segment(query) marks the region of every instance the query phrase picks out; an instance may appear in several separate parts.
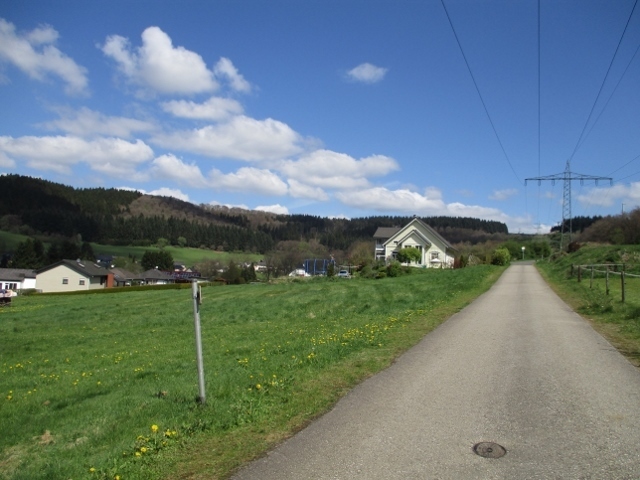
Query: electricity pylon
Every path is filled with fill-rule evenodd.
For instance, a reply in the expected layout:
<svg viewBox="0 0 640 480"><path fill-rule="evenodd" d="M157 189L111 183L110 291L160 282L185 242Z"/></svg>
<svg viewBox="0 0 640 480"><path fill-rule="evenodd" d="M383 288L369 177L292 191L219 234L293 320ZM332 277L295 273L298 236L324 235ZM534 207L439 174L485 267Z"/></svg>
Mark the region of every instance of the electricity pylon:
<svg viewBox="0 0 640 480"><path fill-rule="evenodd" d="M572 197L571 188L571 181L578 180L583 184L585 180L593 180L597 186L599 180L608 180L611 185L613 181L611 177L593 176L571 172L570 159L568 159L563 173L546 176L536 177L525 179L525 187L528 181L537 181L539 186L542 181L551 181L553 186L558 181L563 180L563 202L560 249L563 250L565 243L565 232L567 222L568 224L568 239L567 246L572 240L572 212L571 201Z"/></svg>

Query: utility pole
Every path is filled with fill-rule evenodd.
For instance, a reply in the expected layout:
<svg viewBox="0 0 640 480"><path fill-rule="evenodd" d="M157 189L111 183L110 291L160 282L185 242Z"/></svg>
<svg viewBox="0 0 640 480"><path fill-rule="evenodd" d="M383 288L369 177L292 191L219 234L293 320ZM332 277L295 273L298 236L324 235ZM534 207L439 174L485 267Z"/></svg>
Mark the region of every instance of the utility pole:
<svg viewBox="0 0 640 480"><path fill-rule="evenodd" d="M608 177L585 175L572 172L570 163L572 159L568 159L563 173L546 176L535 177L525 179L525 187L528 181L537 181L539 186L542 181L551 181L553 186L558 181L563 180L563 214L561 228L561 239L560 246L561 250L572 241L572 212L571 201L572 197L571 188L571 182L575 180L579 180L582 186L585 180L593 180L597 186L599 180L608 180L612 186L612 178ZM569 240L565 244L565 232Z"/></svg>

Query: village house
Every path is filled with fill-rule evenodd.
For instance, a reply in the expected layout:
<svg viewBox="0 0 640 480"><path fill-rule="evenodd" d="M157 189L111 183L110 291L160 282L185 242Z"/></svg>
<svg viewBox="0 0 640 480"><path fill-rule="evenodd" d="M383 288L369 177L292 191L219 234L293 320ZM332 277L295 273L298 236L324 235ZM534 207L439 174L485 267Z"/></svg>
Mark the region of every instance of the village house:
<svg viewBox="0 0 640 480"><path fill-rule="evenodd" d="M38 290L44 293L55 292L64 292L108 288L114 286L114 276L105 268L91 261L79 260L62 260L48 266L42 268L36 271L36 283Z"/></svg>
<svg viewBox="0 0 640 480"><path fill-rule="evenodd" d="M403 227L379 227L374 234L375 244L375 259L389 262L396 259L398 251L404 248L416 248L420 250L421 255L419 260L410 264L412 266L427 268L453 268L455 249L439 234L431 227L416 217Z"/></svg>
<svg viewBox="0 0 640 480"><path fill-rule="evenodd" d="M36 289L36 273L34 270L26 269L0 268L0 289L13 290L11 291L18 292L27 289Z"/></svg>

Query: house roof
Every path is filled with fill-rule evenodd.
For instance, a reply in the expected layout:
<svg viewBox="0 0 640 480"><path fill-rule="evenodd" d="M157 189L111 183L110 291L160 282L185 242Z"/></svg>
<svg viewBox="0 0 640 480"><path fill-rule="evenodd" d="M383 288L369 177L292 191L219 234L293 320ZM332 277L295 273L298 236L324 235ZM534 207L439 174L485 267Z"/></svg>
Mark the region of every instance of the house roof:
<svg viewBox="0 0 640 480"><path fill-rule="evenodd" d="M35 270L27 269L0 268L0 280L4 281L21 282L26 278L35 278L36 274Z"/></svg>
<svg viewBox="0 0 640 480"><path fill-rule="evenodd" d="M394 236L400 233L408 228L411 224L417 223L423 228L427 231L429 236L438 240L444 245L446 249L455 250L449 242L441 236L438 232L423 221L416 217L403 227L398 229L388 237L386 242ZM380 227L376 233L381 230L383 230L383 227ZM384 237L377 237L380 238L386 238Z"/></svg>
<svg viewBox="0 0 640 480"><path fill-rule="evenodd" d="M60 266L65 266L87 277L100 277L107 276L109 272L106 268L100 266L91 261L77 260L71 260L65 259L37 270L35 274L39 274Z"/></svg>
<svg viewBox="0 0 640 480"><path fill-rule="evenodd" d="M121 268L113 268L108 271L114 275L114 279L119 282L123 282L132 280L137 279L142 279L142 276L133 273Z"/></svg>
<svg viewBox="0 0 640 480"><path fill-rule="evenodd" d="M372 238L387 239L391 237L401 230L401 227L378 227Z"/></svg>
<svg viewBox="0 0 640 480"><path fill-rule="evenodd" d="M155 269L151 269L142 273L139 277L146 280L150 279L159 280L173 280L172 276L162 271Z"/></svg>

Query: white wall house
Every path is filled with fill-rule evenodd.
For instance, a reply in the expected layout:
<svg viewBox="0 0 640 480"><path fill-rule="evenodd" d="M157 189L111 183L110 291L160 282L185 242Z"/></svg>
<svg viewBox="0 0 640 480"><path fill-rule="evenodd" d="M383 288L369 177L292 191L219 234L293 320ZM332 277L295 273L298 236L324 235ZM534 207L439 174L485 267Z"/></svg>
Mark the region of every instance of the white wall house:
<svg viewBox="0 0 640 480"><path fill-rule="evenodd" d="M36 289L36 274L35 270L25 269L0 268L0 288L7 289L14 291L18 291L26 289Z"/></svg>
<svg viewBox="0 0 640 480"><path fill-rule="evenodd" d="M40 269L36 271L36 278L37 288L44 293L55 292L64 292L95 289L102 289L113 286L113 274L106 269L90 261L72 260L62 260L56 263Z"/></svg>
<svg viewBox="0 0 640 480"><path fill-rule="evenodd" d="M439 234L431 227L418 218L413 218L405 227L379 227L373 236L376 241L375 252L375 259L389 262L395 260L399 250L403 248L418 248L421 253L420 260L410 263L411 266L427 268L453 268L455 249Z"/></svg>

